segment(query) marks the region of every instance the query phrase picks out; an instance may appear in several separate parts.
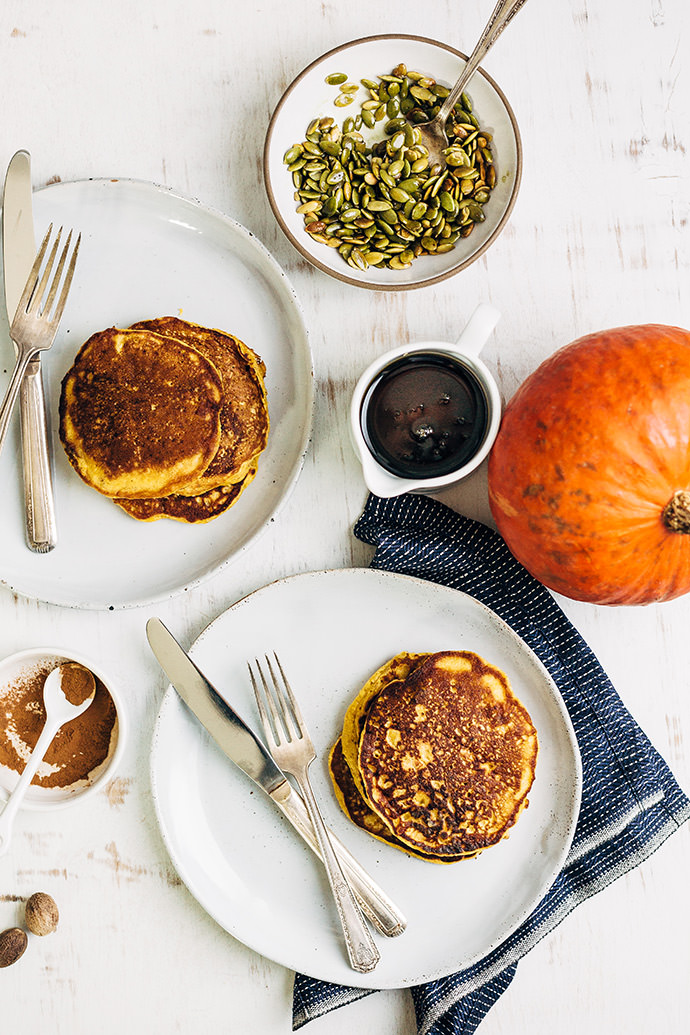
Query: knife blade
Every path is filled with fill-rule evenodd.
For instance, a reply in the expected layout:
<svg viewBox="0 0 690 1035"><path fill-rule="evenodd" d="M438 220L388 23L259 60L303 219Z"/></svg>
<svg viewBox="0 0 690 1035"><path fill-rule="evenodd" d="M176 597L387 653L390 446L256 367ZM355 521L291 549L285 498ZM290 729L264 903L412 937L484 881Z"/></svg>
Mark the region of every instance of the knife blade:
<svg viewBox="0 0 690 1035"><path fill-rule="evenodd" d="M161 667L181 698L229 759L269 796L313 851L320 857L317 839L302 798L292 787L284 774L275 763L268 750L203 674L159 618L150 618L146 625L148 642ZM381 932L390 937L397 936L405 929L406 920L389 898L368 875L335 835L331 833L331 841L364 913Z"/></svg>
<svg viewBox="0 0 690 1035"><path fill-rule="evenodd" d="M53 549L57 541L57 532L40 352L30 363L20 390L22 461L24 484L26 535L28 546L36 552L44 553ZM8 320L11 324L35 257L35 243L33 223L30 154L22 149L14 155L8 166L3 192L2 215L3 265L5 298Z"/></svg>

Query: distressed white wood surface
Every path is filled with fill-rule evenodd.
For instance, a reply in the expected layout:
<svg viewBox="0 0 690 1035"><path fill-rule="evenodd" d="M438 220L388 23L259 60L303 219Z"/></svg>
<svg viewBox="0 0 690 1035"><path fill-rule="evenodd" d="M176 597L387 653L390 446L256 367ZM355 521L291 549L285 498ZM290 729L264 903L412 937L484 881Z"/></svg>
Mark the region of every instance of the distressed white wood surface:
<svg viewBox="0 0 690 1035"><path fill-rule="evenodd" d="M689 212L690 34L686 0L530 0L485 63L510 98L522 130L525 158L522 190L509 225L488 255L454 279L421 291L380 296L336 283L308 267L286 241L273 220L262 186L260 158L266 123L284 87L313 57L342 42L375 32L421 33L470 50L493 0L318 3L121 0L114 4L5 0L0 18L1 115L0 169L20 146L32 152L35 187L57 177L130 176L167 184L227 212L257 234L287 271L303 303L312 336L318 384L313 442L300 483L286 508L252 549L206 585L155 608L122 613L78 613L29 601L0 589L0 656L44 641L88 648L123 684L132 732L118 779L96 799L54 817L21 813L11 854L0 860L0 929L18 922L22 899L38 888L52 892L63 914L58 934L33 942L20 964L0 974L3 1030L33 1033L214 1032L267 1034L290 1031L291 974L245 948L212 922L176 878L161 840L152 807L148 775L149 743L164 682L144 643L144 620L155 611L187 642L235 599L277 577L311 569L367 564L370 554L350 533L366 494L344 433L348 396L357 374L375 355L403 341L454 337L478 300L492 301L504 315L485 353L507 399L527 373L559 345L594 329L642 321L690 326ZM690 966L690 830L687 825L643 865L578 910L524 960L510 989L482 1023L483 1034L687 1032L686 988ZM685 741L690 725L690 599L643 609L603 609L563 600L565 610L597 652L630 709L687 788L690 768ZM341 1035L356 1030L384 1035L412 1035L416 1026L408 994L386 991L311 1024L314 1035ZM468 515L489 520L484 471L441 498Z"/></svg>

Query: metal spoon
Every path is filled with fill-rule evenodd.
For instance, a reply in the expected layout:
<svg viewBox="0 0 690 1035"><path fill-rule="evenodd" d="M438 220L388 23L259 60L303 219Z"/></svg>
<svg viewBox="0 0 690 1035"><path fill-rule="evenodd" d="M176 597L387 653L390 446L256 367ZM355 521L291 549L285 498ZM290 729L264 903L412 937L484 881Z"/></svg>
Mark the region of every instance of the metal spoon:
<svg viewBox="0 0 690 1035"><path fill-rule="evenodd" d="M0 817L0 855L5 853L9 847L11 832L15 816L37 770L56 734L64 724L82 714L92 702L96 691L95 680L92 673L76 663L67 663L57 667L48 674L43 687L43 697L46 713L46 720L38 740L13 791L10 796ZM79 703L74 703L66 696L62 686L63 680L69 669L79 669L83 684L78 695Z"/></svg>
<svg viewBox="0 0 690 1035"><path fill-rule="evenodd" d="M481 62L504 29L527 0L498 0L496 5L461 75L442 104L436 116L428 122L414 123L421 134L421 144L429 151L429 167L439 164L442 169L447 164L443 152L449 145L446 129L446 123L465 87Z"/></svg>

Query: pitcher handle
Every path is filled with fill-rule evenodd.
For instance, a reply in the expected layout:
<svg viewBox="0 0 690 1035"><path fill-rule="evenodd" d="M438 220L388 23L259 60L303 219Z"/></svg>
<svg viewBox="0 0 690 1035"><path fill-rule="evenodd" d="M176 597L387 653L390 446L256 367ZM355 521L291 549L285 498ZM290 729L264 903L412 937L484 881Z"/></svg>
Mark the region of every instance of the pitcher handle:
<svg viewBox="0 0 690 1035"><path fill-rule="evenodd" d="M501 314L495 307L487 303L480 303L475 309L456 342L456 346L464 353L477 357L482 350L500 318Z"/></svg>

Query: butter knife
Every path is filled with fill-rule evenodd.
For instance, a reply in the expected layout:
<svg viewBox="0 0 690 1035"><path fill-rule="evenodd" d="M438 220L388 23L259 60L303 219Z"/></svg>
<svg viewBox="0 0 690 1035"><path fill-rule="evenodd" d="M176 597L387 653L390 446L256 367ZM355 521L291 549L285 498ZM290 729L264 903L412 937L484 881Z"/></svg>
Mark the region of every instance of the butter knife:
<svg viewBox="0 0 690 1035"><path fill-rule="evenodd" d="M312 850L320 857L317 840L304 801L275 763L267 749L218 692L189 657L163 623L158 618L150 618L146 626L147 637L152 650L171 683L185 703L226 755L269 796ZM392 937L402 933L406 925L406 920L389 898L374 882L334 834L330 833L332 843L364 914L383 934Z"/></svg>
<svg viewBox="0 0 690 1035"><path fill-rule="evenodd" d="M57 543L57 533L45 403L40 353L30 363L20 389L21 433L25 505L26 537L29 548L40 553L50 552ZM14 155L9 164L4 185L2 211L2 232L5 299L8 319L11 323L35 257L35 245L33 224L30 155L22 149Z"/></svg>

